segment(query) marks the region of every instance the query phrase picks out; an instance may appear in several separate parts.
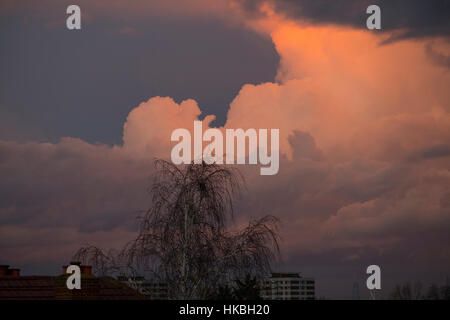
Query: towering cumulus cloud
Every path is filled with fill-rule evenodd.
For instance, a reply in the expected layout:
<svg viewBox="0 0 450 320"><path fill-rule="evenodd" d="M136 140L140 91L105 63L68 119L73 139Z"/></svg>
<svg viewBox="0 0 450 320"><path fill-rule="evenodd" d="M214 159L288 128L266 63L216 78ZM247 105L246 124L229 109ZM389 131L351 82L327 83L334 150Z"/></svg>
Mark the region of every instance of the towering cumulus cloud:
<svg viewBox="0 0 450 320"><path fill-rule="evenodd" d="M285 265L323 272L324 280L331 276L319 266L330 263L348 265L351 261L378 263L392 269L399 264L416 266L415 271L428 280L431 273L442 275L450 266L450 136L450 73L448 69L449 41L442 34L392 41L394 32L374 32L355 27L355 23L322 22L318 25L274 9L272 2L257 7L265 14L248 14L252 5L249 1L245 7L232 7L241 15L248 15L242 26L270 36L280 57L280 65L274 82L243 86L230 105L227 121L221 129L280 128L280 172L274 176L261 176L254 166L241 166L247 179L248 191L239 203L240 217L274 214L281 219ZM132 215L149 205L146 190L153 157L170 158L171 132L178 128L192 129L193 121L200 120L201 111L194 99L177 103L169 97L153 97L130 112L124 125L122 145L110 146L87 143L77 139L65 138L57 144L0 142L0 186L3 195L0 202L0 256L9 256L13 263L36 263L42 256L49 261L64 261L74 248L88 241L101 244L122 243L133 234ZM207 116L202 122L206 129L215 117ZM341 271L341 275L350 277L350 271Z"/></svg>

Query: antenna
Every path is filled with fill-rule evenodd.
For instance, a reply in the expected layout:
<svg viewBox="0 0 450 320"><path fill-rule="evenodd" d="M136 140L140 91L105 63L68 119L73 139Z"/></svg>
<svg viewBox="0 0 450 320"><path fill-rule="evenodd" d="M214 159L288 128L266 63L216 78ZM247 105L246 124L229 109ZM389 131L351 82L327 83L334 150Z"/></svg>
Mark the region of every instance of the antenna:
<svg viewBox="0 0 450 320"><path fill-rule="evenodd" d="M353 284L352 296L352 300L360 300L359 289L359 283L355 281Z"/></svg>

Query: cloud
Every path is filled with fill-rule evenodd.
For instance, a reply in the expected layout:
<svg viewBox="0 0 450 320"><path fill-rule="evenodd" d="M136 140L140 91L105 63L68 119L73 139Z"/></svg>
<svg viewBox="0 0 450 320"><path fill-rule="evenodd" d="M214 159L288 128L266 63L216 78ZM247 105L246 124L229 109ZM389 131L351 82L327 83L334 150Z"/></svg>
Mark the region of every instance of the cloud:
<svg viewBox="0 0 450 320"><path fill-rule="evenodd" d="M276 17L277 23L254 25L268 31L281 58L276 81L257 85L245 84L230 105L227 122L222 128L280 128L281 169L276 176L261 176L254 166L240 166L247 179L247 192L238 204L239 215L237 223L249 217L273 214L282 220L283 247L287 261L324 254L334 261L357 261L362 258L373 257L388 263L394 258L450 266L448 231L450 220L449 186L450 98L448 90L450 79L446 67L435 63L427 51L429 39L414 41L407 40L380 46L380 41L389 37L347 27L306 25ZM123 128L123 144L114 146L87 143L79 139L65 138L56 144L0 142L0 218L3 235L22 235L4 238L0 254L13 260L34 251L43 252L42 246L60 248L54 252L63 252L63 248L72 248L80 241L100 239L103 244L114 238L114 245L126 239L134 229L131 221L138 211L148 207L146 190L151 172L151 158L156 157L170 158L170 133L177 128L192 129L193 121L202 116L197 103L190 99L177 103L169 97L154 97L140 104L129 113ZM449 47L447 42L434 39L433 50L446 53ZM206 116L203 126L208 127L214 117ZM30 244L30 239L43 239ZM29 260L40 258L31 254Z"/></svg>
<svg viewBox="0 0 450 320"><path fill-rule="evenodd" d="M130 37L134 37L138 35L138 33L135 28L128 26L124 26L118 30L118 33L121 35Z"/></svg>
<svg viewBox="0 0 450 320"><path fill-rule="evenodd" d="M105 17L120 17L120 21L131 23L142 21L151 17L155 19L177 20L190 19L217 19L233 25L245 25L254 20L265 20L277 15L287 19L306 22L315 25L335 25L365 30L367 17L366 8L374 2L367 0L343 0L339 1L317 0L219 0L212 1L204 0L167 0L162 2L154 0L133 0L133 6L121 0L99 0L95 1L81 0L77 3L82 9L83 16L90 18L88 22ZM388 42L414 38L441 37L448 37L450 33L450 16L449 3L445 0L422 1L418 0L379 0L376 4L382 9L382 31L391 34ZM51 0L43 0L38 3L31 4L23 0L3 0L1 6L1 13L19 12L28 16L38 17L51 24L61 20L61 15L70 2L55 2Z"/></svg>
<svg viewBox="0 0 450 320"><path fill-rule="evenodd" d="M129 219L135 216L137 211L145 209L146 187L151 169L147 162L130 157L117 147L112 148L104 145L92 145L77 139L65 138L58 144L32 142L20 144L13 142L0 142L0 170L3 178L1 184L2 196L0 200L1 208L0 220L2 225L15 224L44 227L65 226L75 227L81 232L89 232L93 230L109 230L120 225L128 229L133 222Z"/></svg>
<svg viewBox="0 0 450 320"><path fill-rule="evenodd" d="M225 0L207 1L209 0L167 0L162 2L155 0L133 0L133 5L120 0L98 0L94 2L87 0L78 0L77 5L81 8L82 16L89 17L89 22L105 17L118 17L117 20L127 22L133 22L145 20L151 17L155 19L186 19L211 18L233 20L230 14L233 9L229 2ZM37 17L48 22L52 22L60 20L66 16L66 8L72 3L68 1L57 2L50 0L43 0L38 3L30 3L25 0L5 0L1 2L0 13L9 13L13 12L32 17Z"/></svg>
<svg viewBox="0 0 450 320"><path fill-rule="evenodd" d="M359 252L354 258L372 250L409 257L413 256L424 264L427 259L443 259L448 266L448 246L441 241L448 238L447 228L450 221L450 211L446 201L450 184L448 173L448 144L450 140L450 100L445 88L450 80L445 66L434 63L427 53L428 40L395 42L379 47L380 40L389 35L379 35L355 29L330 26L313 26L288 23L277 24L270 32L281 61L276 83L244 86L231 104L226 125L232 127L280 127L281 149L285 157L281 161L279 174L270 181L257 176L251 177L249 190L254 192L243 206L243 212L275 214L284 220L285 248L289 254L299 256L340 249L349 254L349 249ZM440 52L448 52L448 42L437 41L433 43ZM415 248L417 233L426 239L426 244Z"/></svg>
<svg viewBox="0 0 450 320"><path fill-rule="evenodd" d="M267 17L267 11L263 10L269 5L275 12L288 18L306 21L318 25L335 25L346 26L359 29L365 29L367 16L366 10L369 5L376 4L381 8L382 30L391 33L390 41L413 38L421 38L433 36L440 37L448 37L450 33L450 4L445 0L422 1L418 0L383 0L375 2L367 0L343 0L339 1L317 0L269 0L265 1L251 0L238 0L243 9L251 16Z"/></svg>
<svg viewBox="0 0 450 320"><path fill-rule="evenodd" d="M199 119L201 112L196 101L189 99L185 100L178 104L171 98L167 97L154 97L141 104L130 112L124 125L123 144L124 150L139 156L144 156L165 158L169 156L173 145L170 141L171 133L178 128L185 128L191 131L191 135L193 135L193 122ZM206 128L215 117L210 115L203 118L203 126Z"/></svg>
<svg viewBox="0 0 450 320"><path fill-rule="evenodd" d="M428 44L426 47L426 51L427 55L431 58L433 62L439 66L443 66L447 68L448 70L450 67L450 56L449 54L445 54L435 51L432 45Z"/></svg>
<svg viewBox="0 0 450 320"><path fill-rule="evenodd" d="M430 143L446 143L450 134L449 94L445 88L449 82L449 76L445 69L432 63L426 53L426 42L407 41L384 46L378 46L380 37L368 32L345 28L300 26L286 24L270 32L281 60L276 83L243 86L239 94L231 103L226 126L234 127L245 126L281 128L280 136L282 149L289 155L291 151L288 142L288 136L295 130L306 132L312 135L327 155L337 158L353 158L355 154L392 160L406 156L414 149L426 146ZM449 48L446 42L438 42L434 45L444 51Z"/></svg>
<svg viewBox="0 0 450 320"><path fill-rule="evenodd" d="M88 242L120 247L137 229L136 218L151 205L148 190L153 170L153 157L164 157L170 153L170 133L176 127L192 127L193 121L198 119L200 111L196 102L192 100L187 100L178 105L170 98L155 97L142 103L130 112L124 125L123 144L112 146L100 144L91 144L76 138L63 138L57 143L49 143L0 141L0 174L2 178L0 182L0 215L1 237L0 256L11 258L11 263L29 261L34 261L41 253L40 259L68 259L77 247ZM204 119L205 126L212 120L211 116Z"/></svg>

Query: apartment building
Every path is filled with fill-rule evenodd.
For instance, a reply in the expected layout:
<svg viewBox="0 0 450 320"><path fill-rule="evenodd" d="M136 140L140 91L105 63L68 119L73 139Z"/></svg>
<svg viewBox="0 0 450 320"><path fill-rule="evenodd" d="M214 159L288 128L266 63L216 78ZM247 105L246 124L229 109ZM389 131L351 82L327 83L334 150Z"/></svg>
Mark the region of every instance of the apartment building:
<svg viewBox="0 0 450 320"><path fill-rule="evenodd" d="M315 282L314 278L308 277L303 277L298 273L272 273L270 277L263 280L261 295L263 299L270 300L311 300L315 299Z"/></svg>

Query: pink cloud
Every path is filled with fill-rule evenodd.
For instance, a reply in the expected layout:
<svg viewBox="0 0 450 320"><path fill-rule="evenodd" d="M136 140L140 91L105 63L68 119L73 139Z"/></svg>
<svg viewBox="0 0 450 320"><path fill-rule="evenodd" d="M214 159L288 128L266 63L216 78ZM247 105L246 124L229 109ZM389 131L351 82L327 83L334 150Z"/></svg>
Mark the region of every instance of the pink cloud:
<svg viewBox="0 0 450 320"><path fill-rule="evenodd" d="M418 252L412 247L417 233L428 239L430 248L438 243L443 251L450 249L447 240L450 217L448 190L450 186L448 153L428 151L434 146L450 146L449 74L445 68L431 61L425 50L428 41L405 41L379 46L380 38L368 32L336 27L307 27L280 20L265 25L264 32L269 31L281 59L277 82L243 86L231 104L225 128L279 128L282 156L279 175L262 178L254 167L242 167L247 179L248 191L239 203L241 218L274 213L283 220L284 247L288 255L340 249L362 250L368 246L383 251L395 250L408 254L426 254L426 249ZM169 158L171 149L170 134L176 128L192 129L193 122L202 115L197 103L190 99L177 103L169 97L154 97L142 103L129 113L123 128L123 145L111 146L87 143L78 139L64 138L58 144L0 142L0 186L4 196L0 203L1 234L9 235L0 249L2 256L16 254L15 259L46 246L62 253L81 241L99 241L106 244L113 238L119 242L126 240L132 227L130 223L137 211L148 207L146 191L153 157ZM434 42L440 52L448 49L448 43ZM203 126L208 127L213 117L207 116ZM359 251L350 258L356 259L361 255Z"/></svg>

